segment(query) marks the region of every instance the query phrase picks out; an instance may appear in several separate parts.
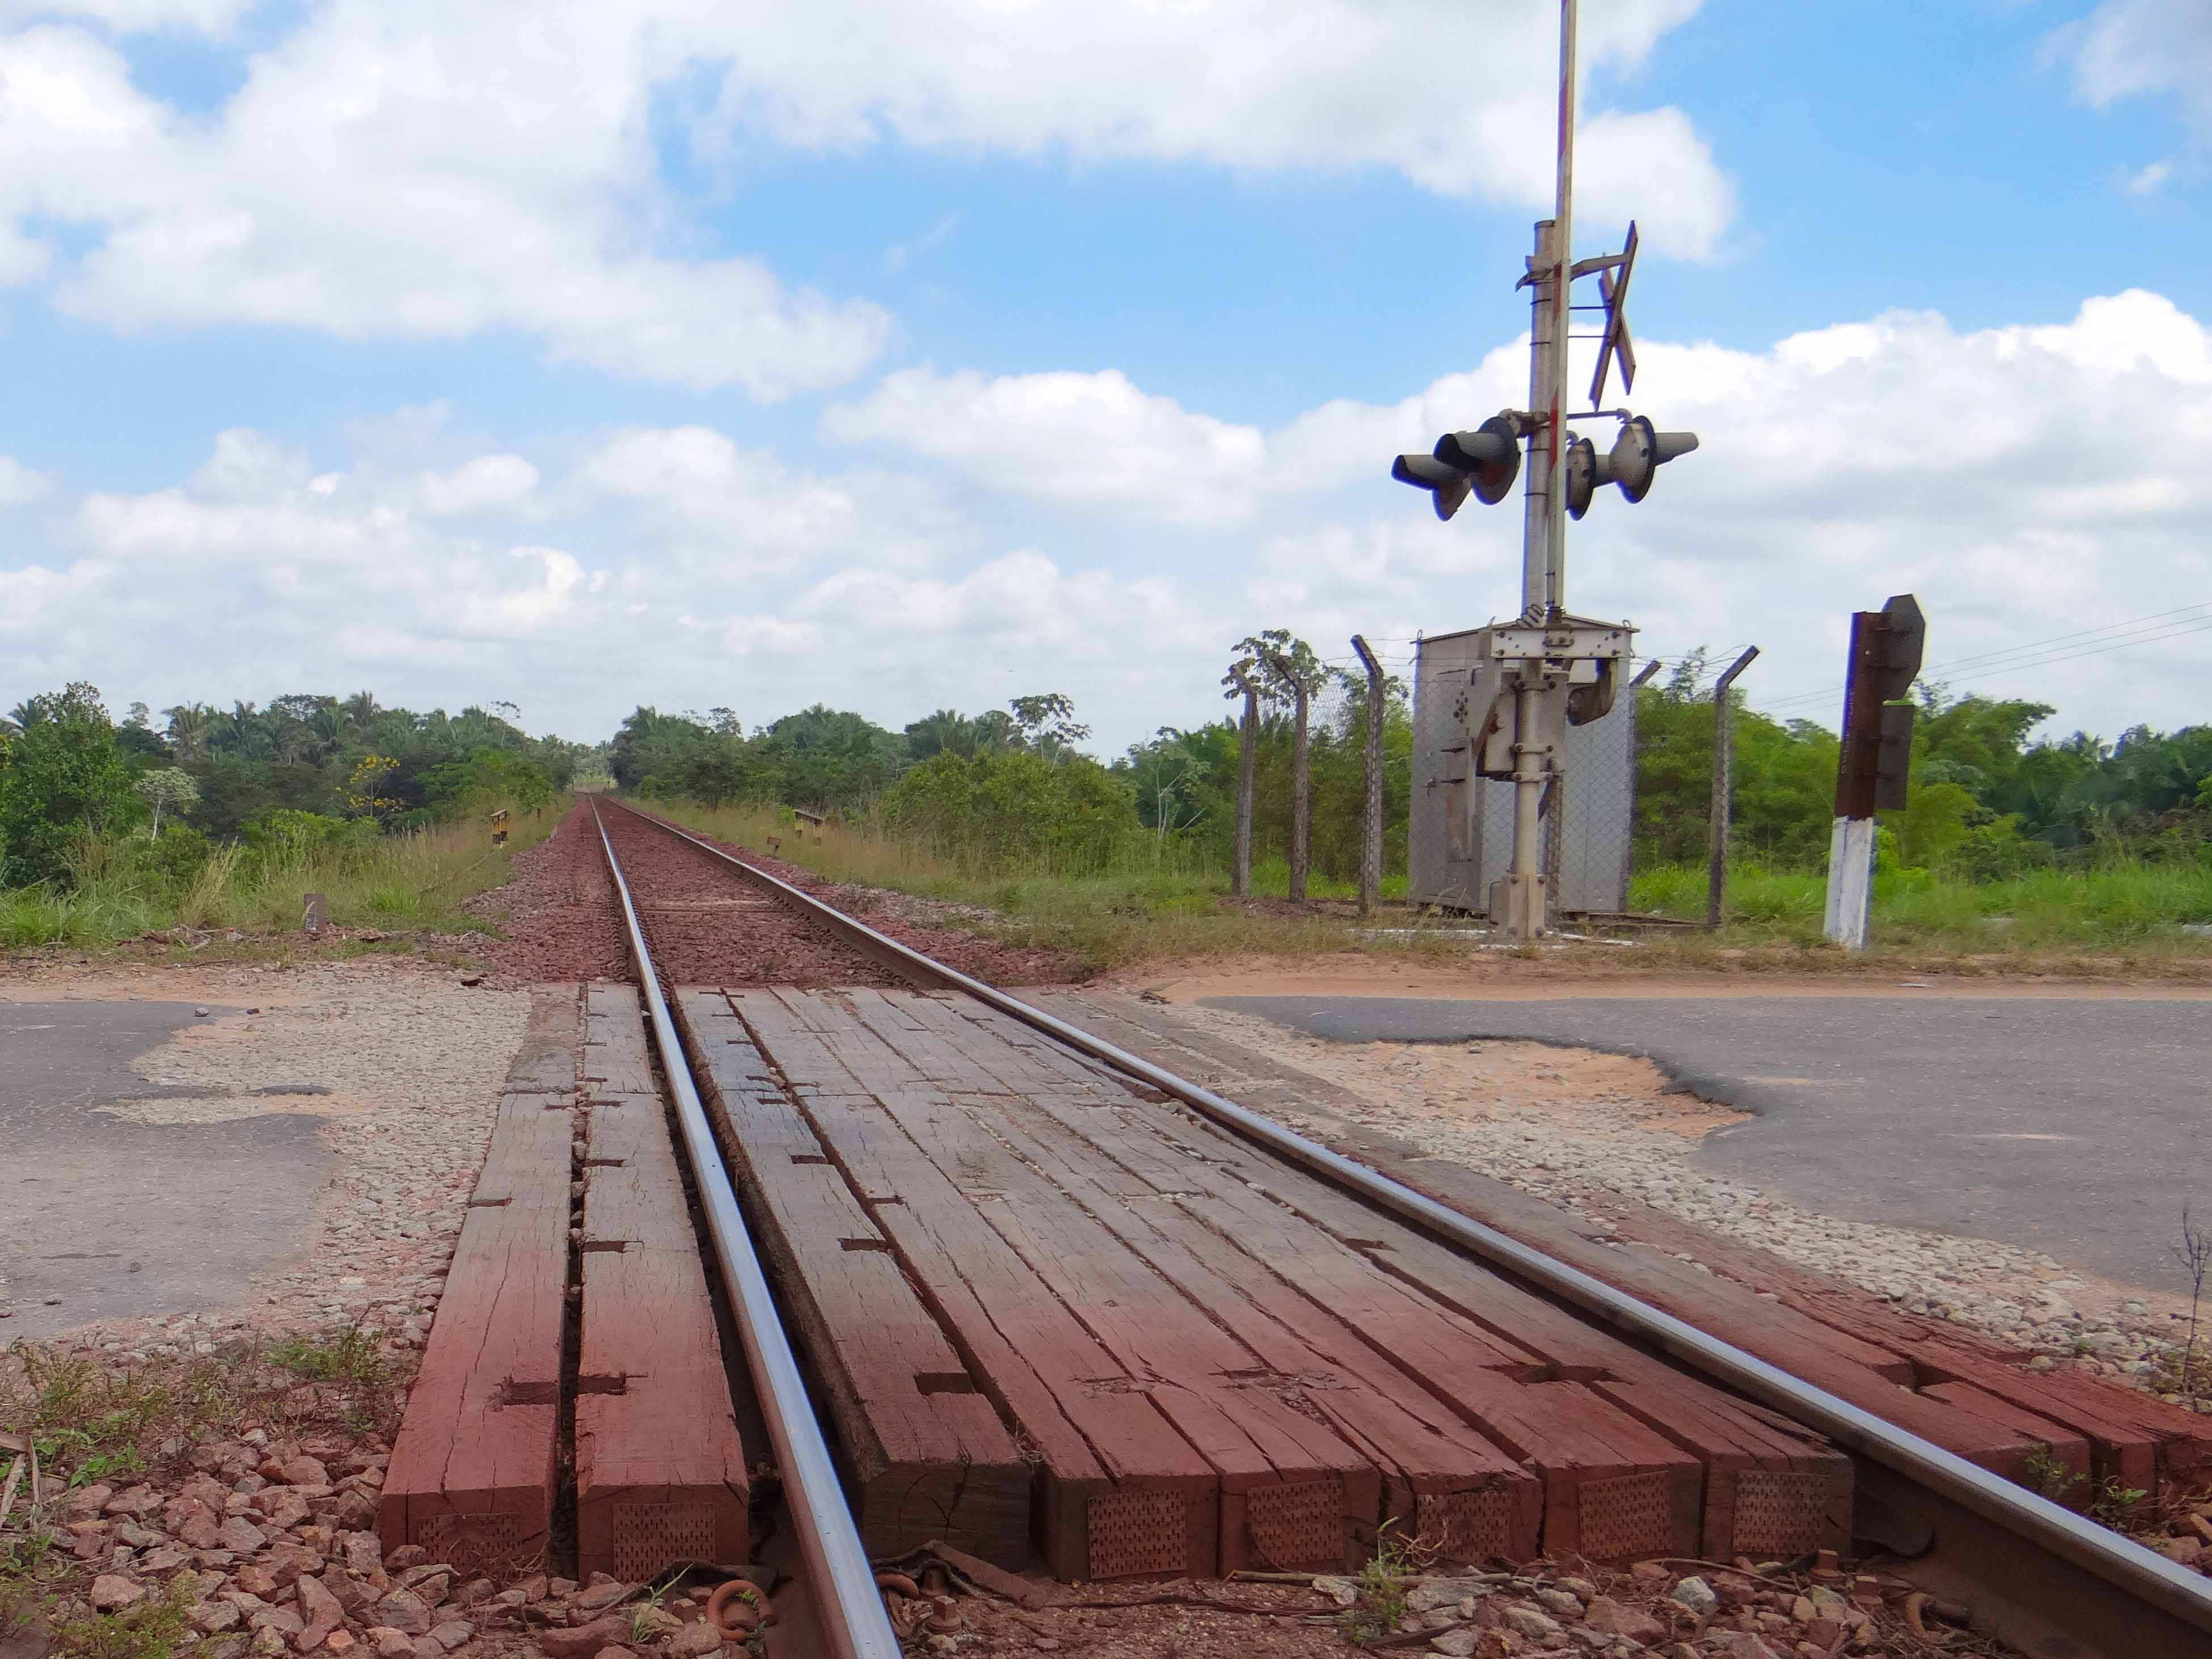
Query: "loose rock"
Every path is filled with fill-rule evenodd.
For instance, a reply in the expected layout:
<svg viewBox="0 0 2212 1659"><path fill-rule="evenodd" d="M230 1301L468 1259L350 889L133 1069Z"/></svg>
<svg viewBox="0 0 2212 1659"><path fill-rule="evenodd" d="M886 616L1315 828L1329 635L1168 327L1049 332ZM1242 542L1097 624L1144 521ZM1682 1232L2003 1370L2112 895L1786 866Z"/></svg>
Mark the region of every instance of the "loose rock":
<svg viewBox="0 0 2212 1659"><path fill-rule="evenodd" d="M112 1613L136 1604L144 1599L147 1593L143 1586L118 1575L104 1574L95 1577L89 1593L92 1604L96 1610L105 1613Z"/></svg>

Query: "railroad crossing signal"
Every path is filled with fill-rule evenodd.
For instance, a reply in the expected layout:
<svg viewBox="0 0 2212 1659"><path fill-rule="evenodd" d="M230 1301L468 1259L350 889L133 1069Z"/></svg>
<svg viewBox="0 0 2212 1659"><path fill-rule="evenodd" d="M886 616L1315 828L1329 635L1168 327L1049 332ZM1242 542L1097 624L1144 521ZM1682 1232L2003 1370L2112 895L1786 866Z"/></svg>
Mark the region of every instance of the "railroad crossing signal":
<svg viewBox="0 0 2212 1659"><path fill-rule="evenodd" d="M1598 486L1615 483L1630 502L1642 501L1649 493L1658 466L1699 447L1695 433L1656 431L1648 417L1600 410L1610 369L1617 362L1624 393L1632 390L1637 363L1625 307L1639 239L1636 224L1631 222L1622 252L1575 263L1570 279L1596 276L1606 319L1590 391L1592 415L1611 414L1622 423L1612 446L1601 453L1591 440L1569 434L1561 444L1559 486L1566 515L1578 520L1586 514ZM1393 479L1429 490L1438 519L1449 520L1471 493L1486 504L1498 504L1510 493L1521 469L1520 441L1526 437L1533 448L1546 442L1550 413L1508 410L1484 422L1473 432L1448 433L1438 440L1431 455L1401 454L1392 465Z"/></svg>
<svg viewBox="0 0 2212 1659"><path fill-rule="evenodd" d="M1431 456L1400 455L1391 468L1394 479L1430 490L1437 518L1448 520L1471 492L1486 505L1503 501L1518 476L1521 464L1520 428L1511 418L1502 415L1487 419L1474 432L1449 433L1438 440Z"/></svg>
<svg viewBox="0 0 2212 1659"><path fill-rule="evenodd" d="M1656 432L1646 416L1630 416L1624 422L1609 452L1601 457L1591 441L1578 436L1569 440L1565 461L1566 512L1577 521L1587 513L1596 487L1606 483L1616 483L1630 502L1640 502L1648 495L1658 465L1698 448L1699 438L1692 432Z"/></svg>
<svg viewBox="0 0 2212 1659"><path fill-rule="evenodd" d="M1610 362L1618 358L1624 394L1632 393L1637 365L1626 315L1626 301L1639 240L1637 224L1632 220L1616 267L1611 259L1595 261L1601 301L1607 320L1590 390L1591 409L1601 408Z"/></svg>
<svg viewBox="0 0 2212 1659"><path fill-rule="evenodd" d="M1495 659L1501 690L1512 705L1510 725L1499 703L1494 735L1515 792L1510 872L1492 886L1491 921L1513 939L1531 939L1547 931L1552 898L1541 863L1545 813L1565 798L1564 746L1547 738L1574 719L1596 718L1607 706L1623 629L1570 613L1565 594L1567 520L1582 518L1600 483L1615 483L1632 503L1645 499L1660 466L1698 446L1695 434L1662 431L1626 409L1601 407L1610 372L1617 363L1625 392L1632 392L1637 366L1626 309L1639 238L1632 222L1621 252L1577 261L1572 255L1572 183L1577 98L1577 0L1561 0L1556 192L1553 216L1536 224L1534 250L1516 286L1531 289L1530 378L1527 407L1503 410L1469 432L1447 432L1429 454L1401 454L1390 467L1394 479L1426 489L1439 519L1450 519L1470 494L1492 505L1505 499L1527 459L1521 604L1517 618L1498 634L1506 647ZM1566 384L1576 281L1595 276L1605 319L1589 410L1571 414ZM1575 419L1613 418L1620 427L1605 453L1569 428Z"/></svg>

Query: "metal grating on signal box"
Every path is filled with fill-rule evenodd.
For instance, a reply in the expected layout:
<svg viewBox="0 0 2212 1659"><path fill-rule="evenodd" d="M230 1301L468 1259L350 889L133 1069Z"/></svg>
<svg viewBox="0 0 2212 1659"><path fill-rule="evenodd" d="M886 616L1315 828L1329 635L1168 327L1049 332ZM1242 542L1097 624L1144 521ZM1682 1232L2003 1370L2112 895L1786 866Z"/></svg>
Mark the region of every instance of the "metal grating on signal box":
<svg viewBox="0 0 2212 1659"><path fill-rule="evenodd" d="M1186 1498L1180 1491L1159 1488L1125 1488L1093 1497L1087 1510L1089 1575L1094 1580L1182 1572L1186 1566L1187 1540Z"/></svg>

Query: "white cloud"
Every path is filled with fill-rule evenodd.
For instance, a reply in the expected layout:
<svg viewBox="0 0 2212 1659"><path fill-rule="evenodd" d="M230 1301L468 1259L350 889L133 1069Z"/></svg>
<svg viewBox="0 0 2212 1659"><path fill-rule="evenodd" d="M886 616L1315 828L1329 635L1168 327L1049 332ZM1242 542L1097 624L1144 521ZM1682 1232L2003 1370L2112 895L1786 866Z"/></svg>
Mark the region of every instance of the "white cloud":
<svg viewBox="0 0 2212 1659"><path fill-rule="evenodd" d="M137 494L92 492L77 507L75 537L100 561L132 570L135 591L164 599L185 634L248 630L278 640L335 637L343 657L364 640L412 639L433 653L527 637L560 638L580 623L587 596L603 582L568 550L539 544L496 549L433 528L428 512L479 510L454 502L512 503L518 465L534 484L536 471L515 456L491 457L441 477L387 488L365 472L313 472L307 459L243 428L219 434L211 458L179 487ZM416 505L437 495L433 484L451 493L444 507ZM317 678L328 671L323 651L308 653Z"/></svg>
<svg viewBox="0 0 2212 1659"><path fill-rule="evenodd" d="M850 149L884 137L937 149L1206 163L1243 169L1389 167L1434 191L1525 208L1550 202L1557 42L1556 9L1510 0L1176 0L1176 3L1101 5L1081 0L979 5L973 0L824 0L802 9L767 3L721 9L717 30L729 69L709 132L761 134L790 146ZM1733 214L1733 188L1679 110L1613 111L1591 101L1577 184L1583 210L1613 223L1639 214L1659 250L1702 257L1714 251ZM1696 13L1698 0L1623 0L1583 9L1582 62L1613 73L1634 70L1662 36Z"/></svg>
<svg viewBox="0 0 2212 1659"><path fill-rule="evenodd" d="M672 428L635 428L618 434L583 462L572 485L580 495L629 499L683 564L716 576L739 577L787 574L842 557L862 556L895 567L929 561L935 549L964 540L967 527L928 488L907 477L871 472L827 479L791 471L770 452L744 450L713 428L690 426Z"/></svg>
<svg viewBox="0 0 2212 1659"><path fill-rule="evenodd" d="M927 366L894 372L860 402L831 406L822 422L827 433L845 441L892 444L954 465L979 483L996 491L1177 525L1226 526L1247 522L1273 497L1333 488L1387 473L1389 459L1402 450L1430 448L1441 431L1467 425L1507 405L1525 385L1527 346L1522 343L1494 349L1474 374L1450 375L1393 406L1336 400L1300 416L1273 434L1185 409L1172 398L1144 392L1117 370L1048 373L988 378L968 370L945 375Z"/></svg>
<svg viewBox="0 0 2212 1659"><path fill-rule="evenodd" d="M426 0L325 0L244 63L243 84L212 114L188 112L145 91L103 30L224 29L242 14L240 0L67 0L0 10L27 26L0 36L0 283L46 280L65 312L123 330L242 322L302 326L349 338L453 339L507 328L536 338L550 356L623 375L775 397L848 381L882 351L892 325L878 307L787 285L758 258L717 250L665 183L656 130L704 82L720 90L691 134L707 153L740 143L848 149L888 140L956 153L1197 162L1244 170L1393 168L1429 190L1526 208L1549 199L1553 32L1544 11L1514 0L1180 0L1174 5L1100 6L1090 1L832 0L799 9L770 0L655 0L620 7L579 0L457 7ZM1581 205L1596 224L1639 215L1653 247L1703 258L1715 251L1733 215L1732 187L1679 110L1613 110L1595 100L1584 132ZM1583 60L1607 73L1632 72L1698 0L1620 0L1586 14ZM885 256L893 269L951 228L949 221Z"/></svg>
<svg viewBox="0 0 2212 1659"><path fill-rule="evenodd" d="M253 0L0 0L0 25L63 19L91 21L123 33L176 31L219 35L230 28L251 7Z"/></svg>
<svg viewBox="0 0 2212 1659"><path fill-rule="evenodd" d="M2073 55L2077 84L2084 96L2100 106L2130 96L2175 94L2185 115L2199 140L2212 140L2212 12L2199 0L2102 0L2086 18L2060 33L2057 44Z"/></svg>
<svg viewBox="0 0 2212 1659"><path fill-rule="evenodd" d="M703 387L735 385L763 399L847 380L878 354L890 325L878 307L787 288L758 259L662 252L672 242L647 117L656 85L678 64L662 56L649 23L623 8L465 9L336 0L248 64L245 83L213 119L188 117L140 91L117 51L81 30L41 25L0 40L0 279L53 270L57 303L72 314L123 328L241 321L305 325L348 337L454 338L505 326L538 337L550 355L620 374ZM46 220L91 232L91 249L72 260L22 227Z"/></svg>
<svg viewBox="0 0 2212 1659"><path fill-rule="evenodd" d="M50 476L33 471L10 457L0 453L0 508L21 505L37 500L47 492L53 481Z"/></svg>
<svg viewBox="0 0 2212 1659"><path fill-rule="evenodd" d="M2170 162L2160 161L2148 165L2129 175L2124 184L2128 193L2138 196L2148 196L2155 193L2172 176L2172 167Z"/></svg>
<svg viewBox="0 0 2212 1659"><path fill-rule="evenodd" d="M511 453L480 456L445 474L425 474L420 481L422 509L427 515L441 516L503 512L513 514L528 510L539 478L538 470L524 458Z"/></svg>
<svg viewBox="0 0 2212 1659"><path fill-rule="evenodd" d="M887 442L954 463L992 489L1086 507L1115 507L1173 522L1221 523L1246 515L1265 460L1265 441L1258 430L1184 410L1171 398L1143 393L1119 372L1039 374L988 379L969 370L944 376L926 367L895 372L860 404L833 407L824 416L825 429L844 441Z"/></svg>

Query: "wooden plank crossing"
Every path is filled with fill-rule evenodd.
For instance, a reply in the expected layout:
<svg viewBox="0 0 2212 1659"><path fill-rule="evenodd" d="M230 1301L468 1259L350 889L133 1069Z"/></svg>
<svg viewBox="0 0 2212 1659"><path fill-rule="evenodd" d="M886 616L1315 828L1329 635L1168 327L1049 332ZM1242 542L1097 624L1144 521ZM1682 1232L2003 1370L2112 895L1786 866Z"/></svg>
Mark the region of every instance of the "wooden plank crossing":
<svg viewBox="0 0 2212 1659"><path fill-rule="evenodd" d="M898 1421L891 1389L868 1394L872 1304L854 1303L842 1284L851 1255L887 1260L912 1302L890 1297L902 1319L923 1315L1038 1468L1031 1530L1055 1572L1070 1578L1340 1565L1367 1553L1385 1520L1420 1534L1458 1559L1526 1559L1541 1549L1608 1559L1844 1543L1850 1493L1848 1462L1815 1437L1678 1373L1443 1247L1244 1147L1182 1109L966 999L901 992L749 990L682 994L695 1053L714 1079L749 1194L786 1236L769 1252L841 1422L865 1419L864 1445ZM883 1345L891 1372L923 1328ZM883 1248L824 1248L828 1228Z"/></svg>
<svg viewBox="0 0 2212 1659"><path fill-rule="evenodd" d="M579 1018L574 987L538 993L498 1112L485 1164L471 1199L380 1495L379 1528L386 1549L422 1543L436 1558L471 1570L512 1568L541 1556L546 1546L555 1493Z"/></svg>
<svg viewBox="0 0 2212 1659"><path fill-rule="evenodd" d="M902 1274L888 1243L776 1082L726 1001L714 993L683 992L678 998L678 1019L754 1230L821 1383L850 1474L863 1543L876 1558L899 1556L935 1538L1012 1569L1029 1557L1030 1466L938 1322Z"/></svg>
<svg viewBox="0 0 2212 1659"><path fill-rule="evenodd" d="M644 1583L678 1560L741 1561L749 1554L746 1473L710 1296L666 1115L658 1097L611 1094L589 1107L581 1242L580 1345L574 1405L578 1571ZM587 1064L606 1080L651 1076L640 1000L630 985L595 985L586 990Z"/></svg>
<svg viewBox="0 0 2212 1659"><path fill-rule="evenodd" d="M1153 1009L1138 1010L1076 992L1050 992L1035 1000L1091 1032L1255 1109L1283 1117L1328 1145L1496 1229L1606 1281L1983 1467L2020 1480L2046 1458L2087 1475L2068 1498L2078 1504L2109 1479L2153 1492L2212 1463L2212 1422L2151 1397L2077 1372L2026 1370L2030 1355L1905 1313L1858 1289L1627 1200L1615 1200L1616 1222L1578 1217L1356 1120L1364 1105L1334 1085L1258 1056Z"/></svg>
<svg viewBox="0 0 2212 1659"><path fill-rule="evenodd" d="M1124 1159L1150 1144L1155 1177L1207 1219L1214 1237L1249 1256L1245 1274L1291 1268L1303 1278L1326 1262L1342 1298L1363 1297L1359 1334L1402 1366L1423 1355L1428 1383L1507 1443L1542 1448L1529 1455L1548 1472L1544 1545L1553 1552L1619 1555L1620 1504L1632 1492L1647 1526L1632 1548L1722 1554L1774 1550L1772 1540L1737 1534L1737 1486L1747 1480L1759 1515L1773 1515L1786 1538L1808 1549L1847 1542L1850 1486L1846 1460L1816 1438L1703 1385L1332 1188L1262 1158L1193 1113L1130 1104L1125 1091L1120 1114L1150 1134L1118 1136L1109 1145ZM958 1021L945 1030L982 1060L1042 1065L1040 1072L1007 1080L1025 1091L1019 1109L1066 1111L1041 1085L1045 1075L1092 1063L1038 1047L1028 1030L978 1005L919 1009L922 1018ZM1601 1434L1620 1461L1610 1468L1594 1456L1571 1473L1559 1468L1560 1449ZM1550 1401L1565 1419L1536 1437L1513 1428L1532 1398ZM1112 1101L1121 1081L1099 1073L1066 1098ZM1380 1318L1376 1291L1360 1287L1378 1269L1395 1279L1390 1318ZM1601 1536L1587 1530L1583 1489L1600 1489L1606 1524ZM1478 1368L1518 1382L1510 1392L1491 1380L1484 1398L1470 1378ZM1097 1108L1075 1104L1063 1127L1096 1121ZM1640 1443L1616 1422L1624 1416L1647 1432ZM1487 1359L1468 1353L1471 1342L1488 1347ZM1017 1033L1031 1042L991 1042Z"/></svg>

